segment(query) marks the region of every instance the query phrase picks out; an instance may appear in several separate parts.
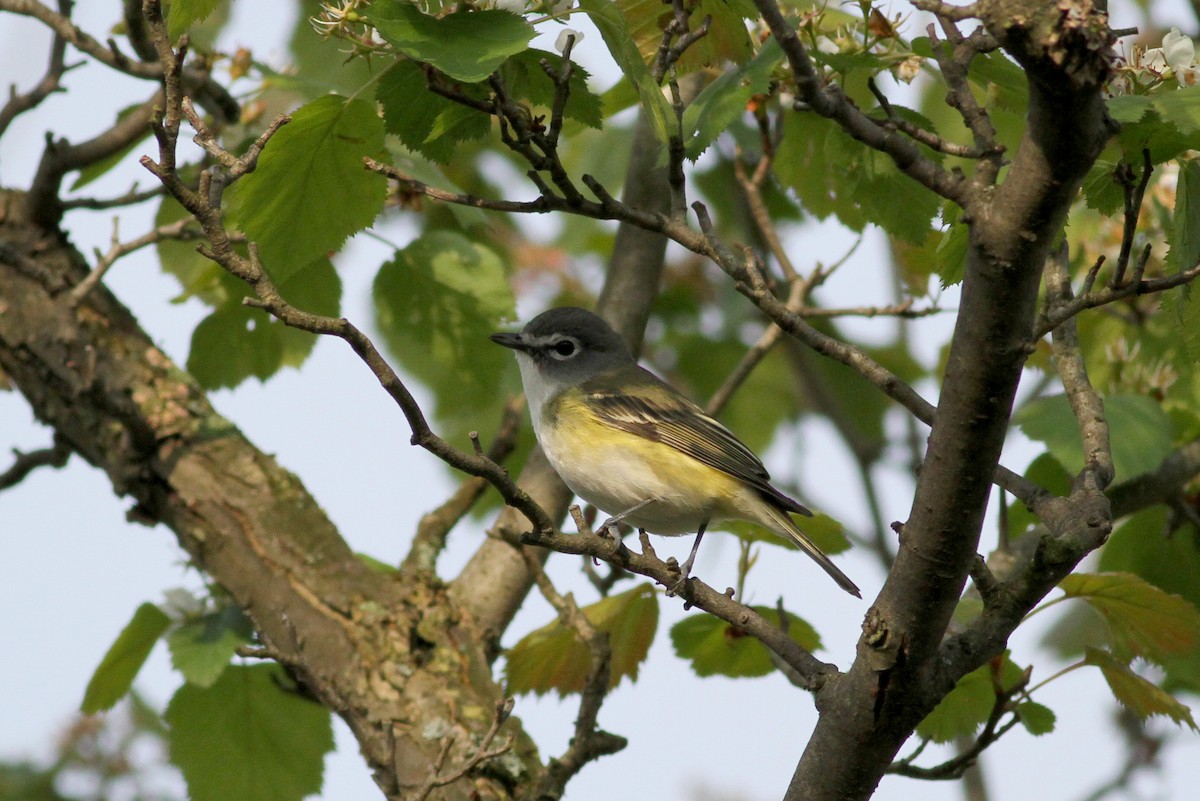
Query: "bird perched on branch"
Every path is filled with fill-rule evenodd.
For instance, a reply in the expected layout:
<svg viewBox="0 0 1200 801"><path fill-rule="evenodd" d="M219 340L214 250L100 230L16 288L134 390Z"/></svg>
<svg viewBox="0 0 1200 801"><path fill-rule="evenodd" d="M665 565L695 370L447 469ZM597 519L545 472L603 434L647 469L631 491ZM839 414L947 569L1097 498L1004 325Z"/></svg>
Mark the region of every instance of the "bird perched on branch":
<svg viewBox="0 0 1200 801"><path fill-rule="evenodd" d="M623 521L649 533L675 535L696 532L696 538L675 590L687 580L706 527L715 520L746 520L766 528L799 546L846 591L861 598L860 590L796 525L789 513L812 516L809 510L774 487L762 462L733 433L669 385L638 365L622 338L602 318L580 307L551 308L530 321L519 333L493 333L491 340L515 351L536 436L552 467L574 493L611 516L600 529Z"/></svg>

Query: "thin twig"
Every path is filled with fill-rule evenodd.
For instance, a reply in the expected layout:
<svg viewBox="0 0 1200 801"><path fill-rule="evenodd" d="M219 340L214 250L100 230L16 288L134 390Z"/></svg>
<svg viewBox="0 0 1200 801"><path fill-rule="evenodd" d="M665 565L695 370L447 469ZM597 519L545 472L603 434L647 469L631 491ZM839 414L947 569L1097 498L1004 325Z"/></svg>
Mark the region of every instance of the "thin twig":
<svg viewBox="0 0 1200 801"><path fill-rule="evenodd" d="M612 650L607 633L597 629L580 610L571 594L561 595L546 574L540 559L529 548L521 548L521 554L543 597L556 611L561 622L573 631L577 639L587 646L592 661L580 697L579 709L572 738L564 753L551 760L532 797L537 798L559 798L569 780L591 761L620 750L626 746L626 739L597 729L599 711L611 688Z"/></svg>
<svg viewBox="0 0 1200 801"><path fill-rule="evenodd" d="M462 483L449 499L435 509L423 515L418 524L416 533L401 566L401 570L418 570L432 572L438 556L444 549L448 533L473 507L491 484L481 476L471 476ZM505 404L499 429L486 453L476 453L499 465L504 463L515 447L520 429L524 402L517 396Z"/></svg>
<svg viewBox="0 0 1200 801"><path fill-rule="evenodd" d="M1096 491L1104 491L1114 478L1114 470L1108 423L1104 413L1103 402L1091 383L1079 344L1075 323L1072 318L1053 330L1052 353L1064 389L1079 426L1084 447L1085 463L1081 478ZM1058 305L1070 302L1072 293L1067 265L1068 254L1066 242L1048 259L1045 272L1048 303Z"/></svg>
<svg viewBox="0 0 1200 801"><path fill-rule="evenodd" d="M1153 171L1153 164L1149 149L1145 147L1142 151L1143 160L1141 177L1135 185L1132 179L1132 171L1129 165L1123 162L1118 166L1117 177L1121 182L1124 190L1124 211L1122 240L1117 263L1115 267L1112 282L1113 288L1122 286L1131 254L1137 226L1145 193Z"/></svg>
<svg viewBox="0 0 1200 801"><path fill-rule="evenodd" d="M0 137L4 134L13 120L23 113L37 107L51 94L61 91L61 81L64 74L78 65L65 65L65 56L67 41L57 30L53 38L49 62L46 72L34 87L27 92L19 94L14 92L0 110ZM74 0L58 0L59 16L69 19Z"/></svg>
<svg viewBox="0 0 1200 801"><path fill-rule="evenodd" d="M165 193L161 185L147 190L138 190L136 185L126 193L112 198L93 198L89 197L71 198L63 200L62 207L65 211L74 209L105 210L135 205L161 196Z"/></svg>
<svg viewBox="0 0 1200 801"><path fill-rule="evenodd" d="M10 488L18 484L37 468L45 467L62 468L67 463L72 451L65 441L56 436L51 447L28 452L23 452L15 448L11 450L15 460L0 476L0 491Z"/></svg>
<svg viewBox="0 0 1200 801"><path fill-rule="evenodd" d="M194 227L194 222L190 217L160 226L128 242L121 242L119 238L118 219L114 218L110 248L103 254L97 253L97 261L90 273L72 289L70 299L72 305L78 305L95 286L99 284L109 269L120 259L142 248L166 240L182 240L199 238L202 234Z"/></svg>

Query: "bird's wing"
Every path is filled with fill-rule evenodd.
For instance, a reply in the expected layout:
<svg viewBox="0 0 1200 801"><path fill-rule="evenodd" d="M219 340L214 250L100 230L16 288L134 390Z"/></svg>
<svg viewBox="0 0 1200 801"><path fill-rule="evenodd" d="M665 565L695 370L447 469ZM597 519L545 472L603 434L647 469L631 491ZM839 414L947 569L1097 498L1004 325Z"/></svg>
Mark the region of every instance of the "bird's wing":
<svg viewBox="0 0 1200 801"><path fill-rule="evenodd" d="M670 446L706 464L754 486L785 509L807 515L813 514L801 504L780 492L770 484L769 473L757 456L728 429L674 389L640 367L626 369L623 375L585 383L581 388L588 397L590 406L604 424ZM620 392L603 389L614 385L622 387Z"/></svg>

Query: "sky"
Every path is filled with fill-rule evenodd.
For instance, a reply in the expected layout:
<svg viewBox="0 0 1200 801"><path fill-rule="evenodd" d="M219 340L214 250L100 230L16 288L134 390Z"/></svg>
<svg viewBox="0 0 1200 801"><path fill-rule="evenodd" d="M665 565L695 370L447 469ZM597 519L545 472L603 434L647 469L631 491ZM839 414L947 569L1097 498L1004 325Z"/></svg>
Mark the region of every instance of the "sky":
<svg viewBox="0 0 1200 801"><path fill-rule="evenodd" d="M91 672L136 607L173 587L202 587L168 530L125 523L129 502L115 497L105 477L76 457L61 471L40 470L0 498L0 640L8 644L0 664L0 759L48 759L55 736L72 720ZM816 719L811 698L775 676L752 680L694 679L687 664L674 656L664 631L686 615L677 599L663 599L659 636L637 681L623 683L608 699L599 718L602 728L631 738L627 750L588 766L567 788L571 801L601 801L637 777L641 795L667 801L778 798ZM213 393L212 400L252 441L301 477L354 549L396 563L419 517L454 489L454 478L431 456L410 446L403 418L366 369L341 342L323 340L301 372L287 370L266 382ZM1111 725L1113 705L1097 671L1081 670L1047 687L1038 699L1058 712L1058 730L1039 739L1017 730L990 749L984 764L995 801L1035 798L1078 799L1121 764L1121 745ZM106 124L115 109L141 98L145 85L112 86L102 68L86 67L67 74L68 89L19 121L0 147L0 186L22 186L33 172L46 129L80 139ZM773 603L779 592L825 636L824 659L848 665L867 604L840 592L799 553L769 548L753 577L754 603ZM206 312L198 303L168 304L179 288L161 273L151 252L120 262L105 280L163 349L178 362L185 362L191 330ZM809 505L849 510L844 523L866 524L856 473L829 430L806 424L778 441L764 457L773 470L825 475ZM871 236L821 293L829 305L887 304L886 280L872 280L872 267L886 260L881 238ZM0 23L0 77L25 87L40 76L48 39L38 27L5 15ZM1200 781L1200 737L1176 738L1163 756L1169 770L1135 783L1140 798L1189 798ZM336 261L345 286L344 314L359 322L368 322L370 281L385 252L377 242L358 236ZM259 56L279 65L291 18L261 14L262 5L246 3L221 42L226 46L251 45ZM515 710L547 756L565 749L576 710L572 701L520 697ZM379 797L348 732L337 722L338 751L327 760L324 800ZM30 450L49 445L50 437L17 393L0 393L0 447ZM701 550L695 571L716 587L734 583L737 548L731 539L710 536ZM160 644L137 680L138 690L161 709L181 682ZM877 799L958 799L957 785L885 777ZM106 247L113 227L110 214L73 212L67 223L81 252ZM834 226L814 225L795 233L799 252L840 256L852 241ZM451 577L480 543L481 531L465 524L454 531L440 567ZM1044 679L1054 663L1038 646L1043 630L1035 626L1020 629L1011 643L1016 661L1045 665ZM838 561L871 598L884 578L871 557L852 552ZM118 4L79 3L79 24L103 40ZM882 503L887 520L905 519L911 498L900 483L884 481ZM596 76L610 75L594 31L575 52ZM549 621L553 613L535 596L518 617L513 631L527 631ZM580 590L577 562L556 556L549 570L561 587ZM1016 435L1006 451L1005 464L1020 470L1036 451ZM939 343L952 323L949 315L923 322L919 342ZM116 194L129 188L130 169L118 169L95 193ZM121 215L124 239L145 229L148 210ZM182 780L170 769L157 774L163 786L182 796ZM859 321L853 332L871 337L891 322ZM689 543L683 539L664 542L658 550L683 558ZM397 242L406 235L402 226L387 232ZM522 306L523 319L541 309ZM928 344L922 357L937 358Z"/></svg>

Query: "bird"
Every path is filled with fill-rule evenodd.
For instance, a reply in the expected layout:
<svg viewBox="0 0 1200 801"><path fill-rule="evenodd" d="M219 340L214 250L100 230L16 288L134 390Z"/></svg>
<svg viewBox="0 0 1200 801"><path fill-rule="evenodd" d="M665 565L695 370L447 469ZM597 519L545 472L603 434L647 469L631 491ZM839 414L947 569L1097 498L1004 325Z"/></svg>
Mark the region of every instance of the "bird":
<svg viewBox="0 0 1200 801"><path fill-rule="evenodd" d="M687 581L704 531L713 521L746 520L765 528L802 549L845 591L861 599L860 589L812 542L791 517L791 513L812 517L811 511L773 486L763 462L726 427L680 392L639 365L621 336L602 317L580 307L554 307L536 316L517 333L494 333L489 339L515 352L536 438L551 465L568 487L579 497L611 516L600 528L602 532L622 521L645 532L663 535L697 534L674 591Z"/></svg>

